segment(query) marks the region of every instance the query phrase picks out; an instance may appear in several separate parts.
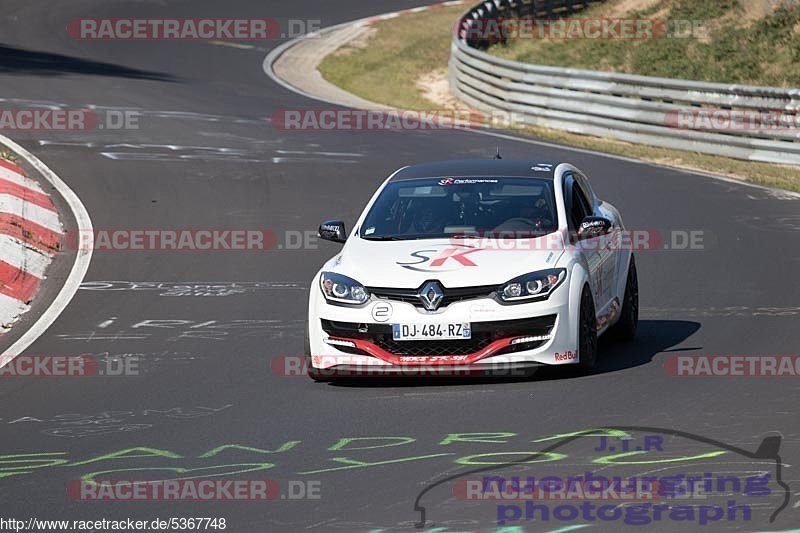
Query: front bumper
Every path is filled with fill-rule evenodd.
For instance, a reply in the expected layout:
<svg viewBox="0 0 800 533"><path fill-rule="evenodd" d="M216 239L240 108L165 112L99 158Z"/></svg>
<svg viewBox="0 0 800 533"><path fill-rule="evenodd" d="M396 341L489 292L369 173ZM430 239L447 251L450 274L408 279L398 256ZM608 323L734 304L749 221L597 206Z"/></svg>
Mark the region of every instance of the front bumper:
<svg viewBox="0 0 800 533"><path fill-rule="evenodd" d="M366 305L358 307L330 305L318 291L312 291L309 309L310 370L340 371L346 375L410 374L415 375L462 375L485 374L500 375L504 372L520 372L541 365L577 364L577 310L570 306L568 283L563 283L547 300L513 305L503 305L491 298L480 298L455 302L435 312L427 312L408 302L373 297ZM444 324L470 322L473 337L468 340L392 341L392 324L424 322Z"/></svg>

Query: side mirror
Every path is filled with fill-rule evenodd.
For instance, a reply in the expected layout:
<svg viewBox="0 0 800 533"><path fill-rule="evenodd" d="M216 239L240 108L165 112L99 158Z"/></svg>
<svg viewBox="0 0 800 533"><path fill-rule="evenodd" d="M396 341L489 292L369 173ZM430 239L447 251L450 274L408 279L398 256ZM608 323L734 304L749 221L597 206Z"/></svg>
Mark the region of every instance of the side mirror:
<svg viewBox="0 0 800 533"><path fill-rule="evenodd" d="M599 237L608 234L611 230L613 226L613 222L603 217L589 216L583 219L577 232L577 240L579 241Z"/></svg>
<svg viewBox="0 0 800 533"><path fill-rule="evenodd" d="M340 220L331 220L323 222L319 227L318 232L319 238L330 241L340 243L344 243L347 239L347 235L344 222Z"/></svg>

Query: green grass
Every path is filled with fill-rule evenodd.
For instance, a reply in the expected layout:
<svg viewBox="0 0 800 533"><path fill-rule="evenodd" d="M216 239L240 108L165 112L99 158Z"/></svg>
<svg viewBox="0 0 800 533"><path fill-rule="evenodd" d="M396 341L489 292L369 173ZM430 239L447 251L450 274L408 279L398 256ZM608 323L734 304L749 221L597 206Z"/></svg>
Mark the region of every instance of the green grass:
<svg viewBox="0 0 800 533"><path fill-rule="evenodd" d="M0 144L0 159L3 159L15 164L18 164L18 158L16 154Z"/></svg>
<svg viewBox="0 0 800 533"><path fill-rule="evenodd" d="M434 106L421 95L415 84L421 74L445 67L448 61L453 28L465 7L452 7L432 10L377 23L377 33L370 39L368 48L345 48L326 58L318 68L325 79L352 93L375 102L406 109L430 109Z"/></svg>
<svg viewBox="0 0 800 533"><path fill-rule="evenodd" d="M699 23L706 38L664 36L656 39L630 40L549 40L519 39L490 48L490 53L513 60L556 66L562 66L714 82L793 87L800 86L800 4L783 4L770 16L746 23L746 0L661 0L655 5L642 11L625 14L624 18L648 18L654 16L661 20L690 20ZM582 18L601 17L610 12L616 3L612 1L605 5L598 5L575 16Z"/></svg>
<svg viewBox="0 0 800 533"><path fill-rule="evenodd" d="M329 81L360 97L392 107L421 110L434 110L439 106L425 98L415 83L421 76L446 69L449 57L452 29L464 7L438 9L379 22L367 47L347 47L324 59L320 67L321 74ZM645 160L669 166L707 172L794 191L800 191L800 167L776 165L639 145L541 128L515 128L514 131L552 142ZM680 50L681 43L661 40L658 46L648 50L648 62L657 63L663 59L674 64L678 61L683 62L684 67L659 67L650 65L650 74L682 77L686 74L679 69L690 68L700 76L709 68L708 63L696 63L685 58L672 60ZM597 49L586 48L584 53L593 54L581 66L596 69L606 61L622 61L625 51L612 43L593 41ZM719 6L736 0L719 0L715 3L704 0L674 0L673 4L686 15L711 17L719 14ZM771 39L770 35L786 35L787 22L777 22L770 18L754 26L761 36L755 39ZM752 60L728 58L734 65L726 68L739 72L752 68ZM565 65L579 66L568 62L573 57L567 48L555 47ZM791 68L784 73L786 78L800 79L800 67L795 65L796 75ZM768 54L774 47L756 42L753 46L762 50L757 54ZM794 62L800 60L800 47L791 52L785 51ZM731 37L728 47L739 46L738 38ZM533 43L539 46L549 46L553 43ZM714 47L721 50L722 42ZM714 69L723 68L715 64Z"/></svg>

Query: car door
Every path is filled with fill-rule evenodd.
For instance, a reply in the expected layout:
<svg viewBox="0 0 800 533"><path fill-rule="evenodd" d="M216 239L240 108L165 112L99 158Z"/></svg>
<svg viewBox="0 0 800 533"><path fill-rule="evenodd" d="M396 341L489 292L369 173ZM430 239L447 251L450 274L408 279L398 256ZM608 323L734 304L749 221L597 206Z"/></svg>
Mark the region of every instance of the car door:
<svg viewBox="0 0 800 533"><path fill-rule="evenodd" d="M614 241L618 235L615 228L609 234L598 237L596 249L600 266L600 271L599 275L601 288L600 296L596 301L598 313L614 299L615 293L618 259L618 246L614 246ZM601 209L600 203L595 196L586 177L581 174L575 174L575 184L582 197L586 200L591 210L591 215L610 219L616 227L617 221L606 211Z"/></svg>
<svg viewBox="0 0 800 533"><path fill-rule="evenodd" d="M566 174L564 192L568 226L571 240L586 261L589 273L589 282L597 311L603 306L605 301L603 294L602 258L598 248L599 238L587 239L583 241L577 241L577 231L584 218L592 214L592 210L589 201L578 185L574 174Z"/></svg>

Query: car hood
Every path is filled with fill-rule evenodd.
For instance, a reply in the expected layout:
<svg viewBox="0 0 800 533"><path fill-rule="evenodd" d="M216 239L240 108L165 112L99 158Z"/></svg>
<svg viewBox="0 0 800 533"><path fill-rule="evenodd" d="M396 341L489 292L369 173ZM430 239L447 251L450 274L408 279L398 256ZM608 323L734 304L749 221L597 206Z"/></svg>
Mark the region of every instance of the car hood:
<svg viewBox="0 0 800 533"><path fill-rule="evenodd" d="M340 255L333 258L324 269L352 277L367 287L417 288L426 280L436 279L449 288L501 284L520 275L538 270L554 267L564 252L563 241L558 233L534 239L505 240L487 239L441 239L394 241L370 241L355 237L348 240Z"/></svg>

